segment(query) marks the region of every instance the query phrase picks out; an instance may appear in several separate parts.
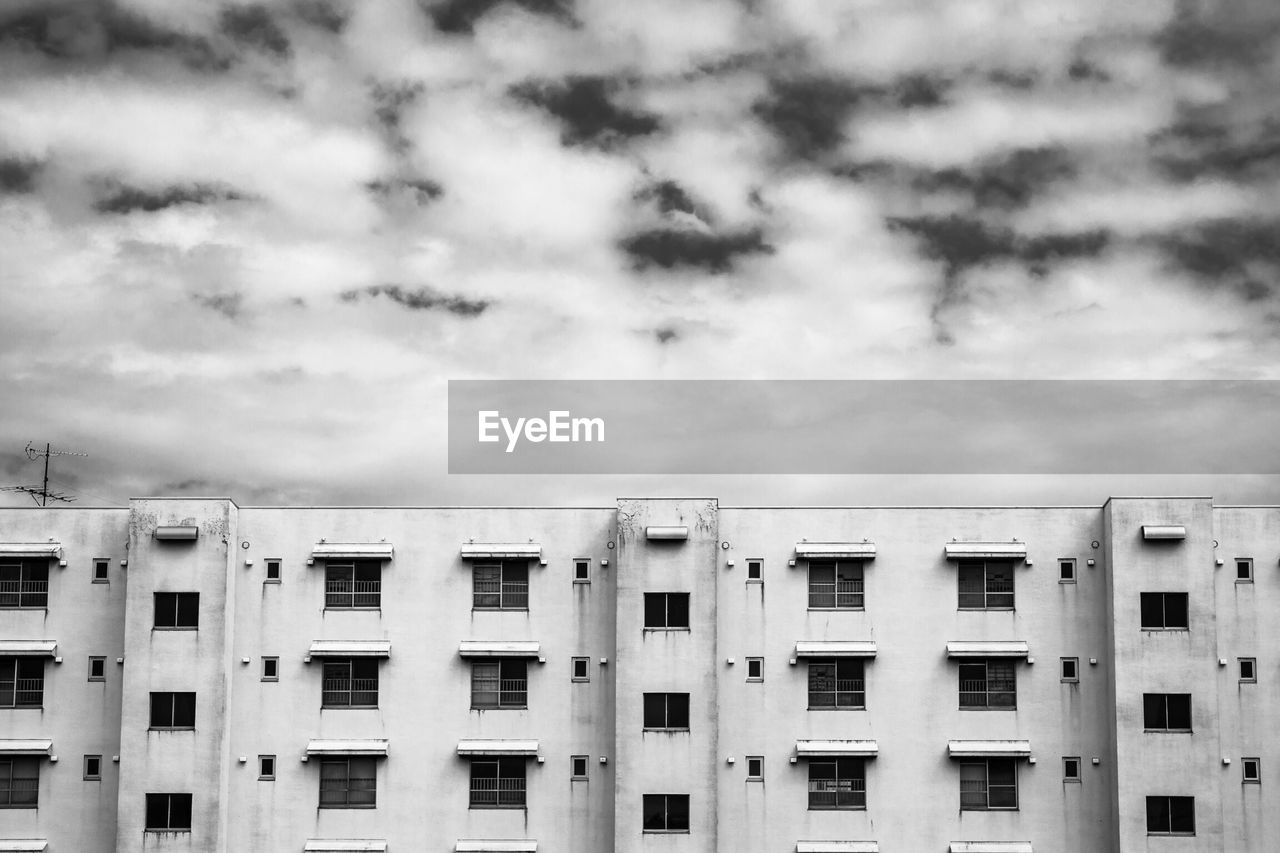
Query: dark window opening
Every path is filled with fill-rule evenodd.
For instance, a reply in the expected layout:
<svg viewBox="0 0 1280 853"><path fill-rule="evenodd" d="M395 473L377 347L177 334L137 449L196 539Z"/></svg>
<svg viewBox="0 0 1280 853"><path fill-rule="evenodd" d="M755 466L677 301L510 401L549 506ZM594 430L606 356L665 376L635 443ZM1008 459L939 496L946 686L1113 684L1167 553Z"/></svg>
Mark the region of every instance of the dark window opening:
<svg viewBox="0 0 1280 853"><path fill-rule="evenodd" d="M1147 822L1147 834L1168 834L1195 835L1194 797L1170 796L1148 796L1146 800Z"/></svg>
<svg viewBox="0 0 1280 853"><path fill-rule="evenodd" d="M154 597L155 618L154 628L177 628L194 629L198 628L199 592L155 592Z"/></svg>
<svg viewBox="0 0 1280 853"><path fill-rule="evenodd" d="M643 729L670 729L689 730L689 693L643 693Z"/></svg>
<svg viewBox="0 0 1280 853"><path fill-rule="evenodd" d="M851 809L866 809L865 774L865 760L860 758L840 758L829 760L809 760L808 799L808 810Z"/></svg>
<svg viewBox="0 0 1280 853"><path fill-rule="evenodd" d="M747 561L747 580L752 581L762 580L762 560L753 559Z"/></svg>
<svg viewBox="0 0 1280 853"><path fill-rule="evenodd" d="M961 561L958 568L959 609L1013 609L1015 600L1014 591L1014 565L1009 562Z"/></svg>
<svg viewBox="0 0 1280 853"><path fill-rule="evenodd" d="M48 603L49 560L0 561L0 608L46 608Z"/></svg>
<svg viewBox="0 0 1280 853"><path fill-rule="evenodd" d="M278 559L267 559L265 562L265 575L267 581L281 581L282 560Z"/></svg>
<svg viewBox="0 0 1280 853"><path fill-rule="evenodd" d="M476 564L473 568L473 609L527 610L529 599L529 566L527 561L505 561L497 564Z"/></svg>
<svg viewBox="0 0 1280 853"><path fill-rule="evenodd" d="M808 667L808 703L810 709L836 708L853 709L865 709L864 661L860 658L834 658L834 659L810 661Z"/></svg>
<svg viewBox="0 0 1280 853"><path fill-rule="evenodd" d="M526 760L522 757L504 757L495 759L472 759L471 764L470 795L469 808L522 808L526 806Z"/></svg>
<svg viewBox="0 0 1280 853"><path fill-rule="evenodd" d="M380 607L382 562L377 560L361 560L340 562L330 561L326 563L326 588L325 607L332 609L375 609Z"/></svg>
<svg viewBox="0 0 1280 853"><path fill-rule="evenodd" d="M583 682L589 681L589 665L590 659L586 657L574 657L572 660L572 680Z"/></svg>
<svg viewBox="0 0 1280 853"><path fill-rule="evenodd" d="M689 832L690 799L689 795L673 794L644 794L643 799L643 832Z"/></svg>
<svg viewBox="0 0 1280 853"><path fill-rule="evenodd" d="M38 808L39 776L39 759L24 757L0 759L0 808Z"/></svg>
<svg viewBox="0 0 1280 853"><path fill-rule="evenodd" d="M1144 728L1153 731L1192 731L1192 721L1191 694L1143 694Z"/></svg>
<svg viewBox="0 0 1280 853"><path fill-rule="evenodd" d="M960 793L962 810L1018 809L1017 774L1015 761L1008 759L988 759L984 761L961 763L960 768Z"/></svg>
<svg viewBox="0 0 1280 853"><path fill-rule="evenodd" d="M343 658L326 660L323 667L322 708L376 708L378 704L378 659L363 658Z"/></svg>
<svg viewBox="0 0 1280 853"><path fill-rule="evenodd" d="M100 582L109 580L109 559L93 559L93 574L92 579L96 582Z"/></svg>
<svg viewBox="0 0 1280 853"><path fill-rule="evenodd" d="M501 659L497 660L473 663L472 672L471 705L473 709L528 708L527 662L522 659Z"/></svg>
<svg viewBox="0 0 1280 853"><path fill-rule="evenodd" d="M371 757L353 757L322 760L320 770L320 785L319 808L374 808L376 804L376 759Z"/></svg>
<svg viewBox="0 0 1280 853"><path fill-rule="evenodd" d="M261 677L263 681L274 681L278 680L279 674L279 661L278 657L262 657L262 675Z"/></svg>
<svg viewBox="0 0 1280 853"><path fill-rule="evenodd" d="M689 628L689 593L671 593L645 593L644 604L645 628Z"/></svg>
<svg viewBox="0 0 1280 853"><path fill-rule="evenodd" d="M105 681L105 657L93 656L88 659L89 664L88 677L89 681Z"/></svg>
<svg viewBox="0 0 1280 853"><path fill-rule="evenodd" d="M1077 782L1081 780L1081 772L1080 774L1081 763L1079 757L1064 757L1063 762L1063 768L1064 781L1072 781Z"/></svg>
<svg viewBox="0 0 1280 853"><path fill-rule="evenodd" d="M763 681L763 670L764 658L747 658L747 681Z"/></svg>
<svg viewBox="0 0 1280 853"><path fill-rule="evenodd" d="M276 755L259 755L259 779L264 780L274 780L276 767Z"/></svg>
<svg viewBox="0 0 1280 853"><path fill-rule="evenodd" d="M588 756L582 755L571 756L571 778L580 780L588 778Z"/></svg>
<svg viewBox="0 0 1280 853"><path fill-rule="evenodd" d="M83 779L89 781L101 780L101 769L102 755L84 755L84 764Z"/></svg>
<svg viewBox="0 0 1280 853"><path fill-rule="evenodd" d="M41 708L43 704L44 670L44 659L35 657L0 657L0 708Z"/></svg>
<svg viewBox="0 0 1280 853"><path fill-rule="evenodd" d="M150 697L150 729L194 729L196 717L196 694L192 692L151 692Z"/></svg>
<svg viewBox="0 0 1280 853"><path fill-rule="evenodd" d="M588 582L590 579L590 561L586 559L576 559L574 562L574 580L577 582Z"/></svg>
<svg viewBox="0 0 1280 853"><path fill-rule="evenodd" d="M1189 629L1188 613L1188 594L1175 592L1145 592L1140 594L1141 614L1141 628L1146 629Z"/></svg>
<svg viewBox="0 0 1280 853"><path fill-rule="evenodd" d="M811 561L808 565L809 609L851 609L860 610L864 608L864 583L863 564L859 562Z"/></svg>
<svg viewBox="0 0 1280 853"><path fill-rule="evenodd" d="M192 823L192 793L147 793L146 798L146 814L145 829L149 831L190 831Z"/></svg>
<svg viewBox="0 0 1280 853"><path fill-rule="evenodd" d="M1005 659L991 659L959 664L959 708L982 708L1015 709L1017 704L1016 669L1014 661Z"/></svg>

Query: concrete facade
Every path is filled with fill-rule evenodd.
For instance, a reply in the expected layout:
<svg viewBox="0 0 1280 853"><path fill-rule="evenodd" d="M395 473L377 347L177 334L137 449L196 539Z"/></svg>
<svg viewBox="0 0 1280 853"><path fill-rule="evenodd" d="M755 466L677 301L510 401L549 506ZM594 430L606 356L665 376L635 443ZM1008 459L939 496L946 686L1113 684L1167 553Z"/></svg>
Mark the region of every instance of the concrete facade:
<svg viewBox="0 0 1280 853"><path fill-rule="evenodd" d="M0 566L36 567L4 577L39 596L41 565L48 564L47 601L0 592L0 661L42 661L43 694L0 691L0 766L38 769L38 802L0 807L0 851L509 851L763 853L790 851L1271 851L1280 847L1280 798L1275 794L1280 722L1280 507L1216 507L1209 498L1112 498L1099 507L728 508L711 499L624 499L607 508L258 508L219 499L145 498L124 509L0 509ZM1147 624L1142 593L1186 594L1185 626ZM1150 697L1190 694L1191 724L1150 728ZM687 695L688 726L655 723L646 708L661 694ZM176 593L199 593L197 625L156 625ZM1192 798L1193 834L1148 805L1148 797ZM980 692L959 684L982 661L1014 676L1016 702L992 675ZM151 703L194 692L194 721L160 720ZM977 571L986 607L958 606L961 574ZM821 572L835 561L850 572L829 601ZM647 594L685 595L658 621ZM102 755L100 779L84 778L86 755ZM104 657L103 678L90 680L89 657ZM348 665L373 687L332 675ZM1064 778L1064 758L1077 758L1078 780Z"/></svg>

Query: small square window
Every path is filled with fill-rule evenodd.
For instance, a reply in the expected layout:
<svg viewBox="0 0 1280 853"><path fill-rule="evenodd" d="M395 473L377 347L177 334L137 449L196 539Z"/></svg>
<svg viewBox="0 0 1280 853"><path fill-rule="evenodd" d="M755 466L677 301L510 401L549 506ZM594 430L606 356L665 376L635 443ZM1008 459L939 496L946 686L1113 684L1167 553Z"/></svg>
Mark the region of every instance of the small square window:
<svg viewBox="0 0 1280 853"><path fill-rule="evenodd" d="M746 659L747 665L747 681L763 681L764 677L763 668L764 658L760 657L749 657Z"/></svg>
<svg viewBox="0 0 1280 853"><path fill-rule="evenodd" d="M759 781L763 779L763 756L747 756L747 779L750 781Z"/></svg>
<svg viewBox="0 0 1280 853"><path fill-rule="evenodd" d="M579 682L588 682L590 679L589 657L574 657L572 660L572 681Z"/></svg>
<svg viewBox="0 0 1280 853"><path fill-rule="evenodd" d="M1242 759L1242 780L1246 783L1260 783L1260 758L1254 757L1246 757Z"/></svg>
<svg viewBox="0 0 1280 853"><path fill-rule="evenodd" d="M102 755L84 755L83 776L84 780L91 781L101 780Z"/></svg>
<svg viewBox="0 0 1280 853"><path fill-rule="evenodd" d="M1061 681L1066 682L1079 682L1079 659L1075 657L1065 657L1060 659L1061 667Z"/></svg>
<svg viewBox="0 0 1280 853"><path fill-rule="evenodd" d="M95 558L93 561L93 568L92 581L96 583L104 583L109 581L109 570L110 560L107 558Z"/></svg>
<svg viewBox="0 0 1280 853"><path fill-rule="evenodd" d="M259 773L259 780L274 780L276 769L276 755L258 755Z"/></svg>
<svg viewBox="0 0 1280 853"><path fill-rule="evenodd" d="M576 780L586 780L588 777L588 771L589 757L585 755L575 755L571 757L571 779Z"/></svg>
<svg viewBox="0 0 1280 853"><path fill-rule="evenodd" d="M269 558L265 560L265 581L270 582L277 583L281 582L282 560L278 558Z"/></svg>
<svg viewBox="0 0 1280 853"><path fill-rule="evenodd" d="M262 670L261 681L278 681L279 677L279 658L275 656L262 657Z"/></svg>
<svg viewBox="0 0 1280 853"><path fill-rule="evenodd" d="M1072 583L1076 582L1076 560L1073 558L1064 558L1059 560L1059 583Z"/></svg>
<svg viewBox="0 0 1280 853"><path fill-rule="evenodd" d="M1064 782L1081 782L1081 758L1077 756L1075 757L1063 757L1063 778Z"/></svg>
<svg viewBox="0 0 1280 853"><path fill-rule="evenodd" d="M1253 562L1252 558L1237 558L1235 562L1236 564L1236 578L1237 582L1253 582Z"/></svg>
<svg viewBox="0 0 1280 853"><path fill-rule="evenodd" d="M1241 682L1254 683L1257 681L1256 670L1256 659L1251 657L1249 658L1239 658L1239 679Z"/></svg>
<svg viewBox="0 0 1280 853"><path fill-rule="evenodd" d="M586 558L579 558L574 560L574 576L573 578L575 583L590 583L590 560Z"/></svg>
<svg viewBox="0 0 1280 853"><path fill-rule="evenodd" d="M746 581L762 581L763 559L749 559L747 562L747 572Z"/></svg>
<svg viewBox="0 0 1280 853"><path fill-rule="evenodd" d="M88 681L105 681L105 657L97 656L90 656L88 660L89 667L88 672Z"/></svg>

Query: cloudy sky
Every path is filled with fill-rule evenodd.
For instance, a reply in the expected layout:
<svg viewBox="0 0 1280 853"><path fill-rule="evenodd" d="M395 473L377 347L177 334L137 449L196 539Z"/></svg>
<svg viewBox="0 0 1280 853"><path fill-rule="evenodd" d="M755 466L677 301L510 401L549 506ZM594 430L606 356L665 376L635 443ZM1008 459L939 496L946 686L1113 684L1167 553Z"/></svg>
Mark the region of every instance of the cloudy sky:
<svg viewBox="0 0 1280 853"><path fill-rule="evenodd" d="M1280 378L1280 9L1273 1L1115 0L352 0L180 3L157 0L3 0L0 24L0 485L36 482L39 470L21 451L33 439L91 455L55 461L55 485L85 504L122 503L137 494L229 494L243 503L605 502L620 494L702 492L744 502L1087 501L1136 490L1194 491L1232 500L1280 502L1277 478L945 479L919 478L463 478L445 474L445 381L452 378Z"/></svg>

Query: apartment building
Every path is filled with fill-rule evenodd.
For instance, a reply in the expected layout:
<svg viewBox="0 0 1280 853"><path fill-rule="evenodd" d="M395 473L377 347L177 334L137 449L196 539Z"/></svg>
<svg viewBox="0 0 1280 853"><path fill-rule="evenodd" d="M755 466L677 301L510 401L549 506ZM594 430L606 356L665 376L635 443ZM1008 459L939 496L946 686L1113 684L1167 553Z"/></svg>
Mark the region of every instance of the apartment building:
<svg viewBox="0 0 1280 853"><path fill-rule="evenodd" d="M410 508L240 507L228 499L144 498L123 509L0 509L0 851L440 851L739 853L1186 851L1272 851L1280 847L1280 665L1280 507L1216 507L1210 498L1114 498L1094 507L720 507L715 499L623 499L607 508Z"/></svg>

